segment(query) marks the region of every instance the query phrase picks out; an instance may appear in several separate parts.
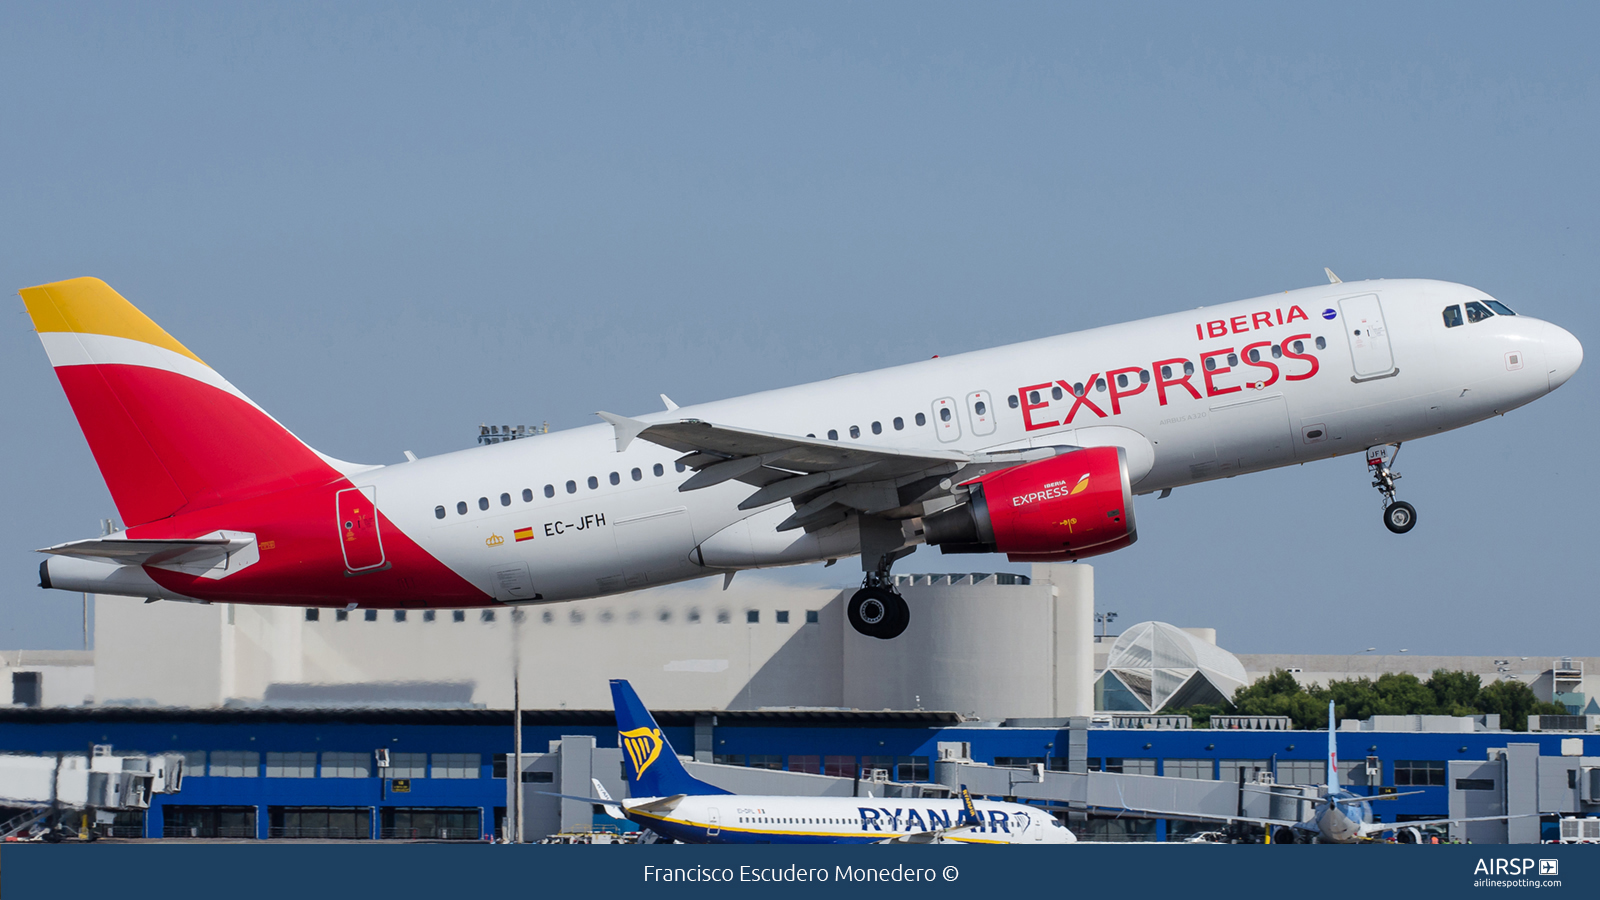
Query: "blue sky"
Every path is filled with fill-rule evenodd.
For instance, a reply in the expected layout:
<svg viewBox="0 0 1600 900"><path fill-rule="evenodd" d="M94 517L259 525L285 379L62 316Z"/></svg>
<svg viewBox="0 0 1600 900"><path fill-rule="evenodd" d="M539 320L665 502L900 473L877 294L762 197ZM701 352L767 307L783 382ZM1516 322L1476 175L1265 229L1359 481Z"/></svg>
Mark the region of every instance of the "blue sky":
<svg viewBox="0 0 1600 900"><path fill-rule="evenodd" d="M315 447L342 458L375 463L469 447L480 421L589 425L593 411L650 412L662 391L684 404L1318 283L1327 265L1346 279L1419 276L1466 282L1594 341L1600 86L1593 5L1397 4L44 4L0 5L0 281L10 289L80 275L101 276ZM1221 645L1240 652L1600 654L1590 563L1595 390L1588 368L1551 397L1506 417L1405 447L1400 495L1420 508L1415 532L1390 536L1357 457L1256 475L1139 500L1140 543L1096 562L1100 604L1123 618L1217 627ZM18 299L1 335L0 647L76 647L78 598L36 589L37 547L91 535L114 508ZM918 552L901 571L991 570L1004 562ZM843 585L853 566L769 576Z"/></svg>

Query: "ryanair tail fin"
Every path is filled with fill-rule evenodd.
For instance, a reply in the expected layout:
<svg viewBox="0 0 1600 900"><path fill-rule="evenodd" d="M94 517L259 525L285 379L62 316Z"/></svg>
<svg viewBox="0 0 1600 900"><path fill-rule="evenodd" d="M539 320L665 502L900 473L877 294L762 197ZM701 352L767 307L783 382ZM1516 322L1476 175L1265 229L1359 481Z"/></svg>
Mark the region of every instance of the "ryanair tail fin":
<svg viewBox="0 0 1600 900"><path fill-rule="evenodd" d="M617 723L619 745L623 751L630 793L634 798L685 795L726 794L730 792L698 780L688 774L653 717L626 680L610 681Z"/></svg>
<svg viewBox="0 0 1600 900"><path fill-rule="evenodd" d="M78 278L20 290L21 296L126 526L142 524L184 512L248 498L287 488L322 483L367 468L339 462L313 451L199 358L100 279Z"/></svg>

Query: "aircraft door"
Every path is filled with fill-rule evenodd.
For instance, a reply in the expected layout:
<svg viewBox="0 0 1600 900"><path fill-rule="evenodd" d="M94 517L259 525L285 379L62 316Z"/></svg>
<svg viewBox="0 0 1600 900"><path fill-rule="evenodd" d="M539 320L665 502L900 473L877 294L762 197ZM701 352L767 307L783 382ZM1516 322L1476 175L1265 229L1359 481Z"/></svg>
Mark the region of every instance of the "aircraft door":
<svg viewBox="0 0 1600 900"><path fill-rule="evenodd" d="M995 430L995 413L992 400L989 392L980 390L969 394L967 398L967 404L970 422L973 434L980 436L992 434Z"/></svg>
<svg viewBox="0 0 1600 900"><path fill-rule="evenodd" d="M1356 381L1360 381L1394 374L1395 370L1391 344L1384 319L1379 298L1375 293L1339 300L1345 333L1351 353Z"/></svg>
<svg viewBox="0 0 1600 900"><path fill-rule="evenodd" d="M953 398L941 398L932 403L932 422L938 439L942 442L951 442L957 440L961 437L961 432L959 420L956 414L956 405Z"/></svg>
<svg viewBox="0 0 1600 900"><path fill-rule="evenodd" d="M707 832L708 836L717 836L720 832L720 814L718 808L710 806L707 810Z"/></svg>
<svg viewBox="0 0 1600 900"><path fill-rule="evenodd" d="M385 555L382 546L375 500L375 486L364 486L339 491L336 496L336 523L347 570L351 572L369 571L385 565Z"/></svg>
<svg viewBox="0 0 1600 900"><path fill-rule="evenodd" d="M630 588L676 580L696 570L689 557L697 543L687 507L680 506L621 518L616 521L613 531L626 586Z"/></svg>

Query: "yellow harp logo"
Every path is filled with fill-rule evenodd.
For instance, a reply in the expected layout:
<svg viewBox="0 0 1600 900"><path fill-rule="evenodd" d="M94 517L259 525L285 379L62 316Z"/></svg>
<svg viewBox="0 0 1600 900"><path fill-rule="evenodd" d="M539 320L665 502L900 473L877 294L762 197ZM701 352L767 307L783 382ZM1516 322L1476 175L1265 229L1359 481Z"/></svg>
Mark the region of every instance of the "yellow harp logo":
<svg viewBox="0 0 1600 900"><path fill-rule="evenodd" d="M642 727L619 733L619 738L633 765L636 778L639 778L658 757L662 747L662 741L659 729Z"/></svg>

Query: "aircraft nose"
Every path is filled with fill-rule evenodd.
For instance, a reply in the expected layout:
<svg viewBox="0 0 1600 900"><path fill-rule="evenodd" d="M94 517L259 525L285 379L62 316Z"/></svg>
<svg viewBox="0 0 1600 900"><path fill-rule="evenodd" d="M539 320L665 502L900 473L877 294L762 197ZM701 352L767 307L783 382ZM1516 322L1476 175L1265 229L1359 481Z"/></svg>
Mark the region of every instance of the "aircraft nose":
<svg viewBox="0 0 1600 900"><path fill-rule="evenodd" d="M1552 333L1545 341L1545 355L1548 362L1548 388L1552 391L1561 386L1575 374L1583 361L1583 349L1581 344L1573 334L1557 326L1551 326Z"/></svg>

